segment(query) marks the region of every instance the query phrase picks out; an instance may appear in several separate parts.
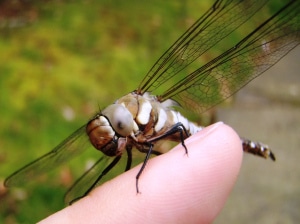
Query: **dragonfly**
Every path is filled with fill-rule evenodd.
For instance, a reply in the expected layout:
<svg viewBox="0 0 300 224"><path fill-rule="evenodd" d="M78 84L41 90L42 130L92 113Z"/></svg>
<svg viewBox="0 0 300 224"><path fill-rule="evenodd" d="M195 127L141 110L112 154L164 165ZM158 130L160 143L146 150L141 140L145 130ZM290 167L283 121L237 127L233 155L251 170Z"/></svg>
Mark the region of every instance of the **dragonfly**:
<svg viewBox="0 0 300 224"><path fill-rule="evenodd" d="M299 44L300 40L300 1L292 0L286 2L273 14L233 45L218 56L206 63L201 63L200 58L216 45L226 41L230 34L244 24L248 22L268 4L268 0L216 0L210 9L206 12L185 32L178 39L154 64L135 90L118 99L112 104L101 110L86 123L69 136L51 151L18 170L8 177L5 181L5 187L22 185L37 176L67 162L72 158L79 155L92 145L96 149L101 151L98 161L79 178L66 193L65 202L71 203L89 194L94 188L102 183L105 176L115 168L122 158L127 154L124 171L129 170L132 166L134 149L144 155L142 166L136 176L136 191L140 192L138 182L150 156L163 154L155 147L160 141L168 140L181 143L187 154L188 150L184 142L189 136L201 131L204 127L188 120L180 110L186 110L198 115L227 99L253 79L267 70ZM275 161L275 155L267 145L247 139L241 138L243 151L265 158L269 158Z"/></svg>

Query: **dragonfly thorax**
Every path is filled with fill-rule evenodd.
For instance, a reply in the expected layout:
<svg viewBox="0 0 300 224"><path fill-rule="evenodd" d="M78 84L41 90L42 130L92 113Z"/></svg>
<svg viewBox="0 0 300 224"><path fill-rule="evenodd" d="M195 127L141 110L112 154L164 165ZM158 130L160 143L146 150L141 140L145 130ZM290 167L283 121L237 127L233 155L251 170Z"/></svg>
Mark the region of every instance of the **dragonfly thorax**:
<svg viewBox="0 0 300 224"><path fill-rule="evenodd" d="M196 132L202 128L190 122L183 116L172 108L179 105L171 99L161 102L154 96L147 92L142 94L135 91L122 97L115 102L115 104L123 106L122 111L125 107L124 115L125 117L125 111L131 114L133 123L132 129L134 134L128 135L128 140L135 146L139 149L141 145L147 145L151 141L154 145L155 139L159 138L175 126L181 123L183 127L187 132L187 136L184 135L184 138ZM166 139L176 141L180 141L179 133L174 133L164 137Z"/></svg>

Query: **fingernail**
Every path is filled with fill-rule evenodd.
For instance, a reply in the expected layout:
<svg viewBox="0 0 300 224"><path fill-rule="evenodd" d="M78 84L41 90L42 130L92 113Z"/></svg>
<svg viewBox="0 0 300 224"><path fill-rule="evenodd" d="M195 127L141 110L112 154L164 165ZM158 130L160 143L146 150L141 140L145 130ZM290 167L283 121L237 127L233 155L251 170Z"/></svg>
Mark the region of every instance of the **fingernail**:
<svg viewBox="0 0 300 224"><path fill-rule="evenodd" d="M199 138L203 138L210 134L211 133L215 130L220 126L224 124L222 121L218 121L220 122L217 122L211 125L206 127L197 133L193 135L187 139L186 138L187 143L193 142L195 140L199 140Z"/></svg>
<svg viewBox="0 0 300 224"><path fill-rule="evenodd" d="M201 131L202 135L206 135L210 133L220 126L224 124L224 122L220 121L218 122L217 122L209 126L208 126L202 130Z"/></svg>

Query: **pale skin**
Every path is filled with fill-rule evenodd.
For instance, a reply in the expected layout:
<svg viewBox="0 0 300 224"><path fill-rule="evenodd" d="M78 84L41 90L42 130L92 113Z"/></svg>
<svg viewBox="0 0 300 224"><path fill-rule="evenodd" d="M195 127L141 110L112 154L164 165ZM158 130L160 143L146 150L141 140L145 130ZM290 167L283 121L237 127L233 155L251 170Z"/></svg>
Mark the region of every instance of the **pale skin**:
<svg viewBox="0 0 300 224"><path fill-rule="evenodd" d="M240 139L233 129L228 126L221 123L217 123L208 127L189 138L185 140L188 151L188 155L186 155L184 149L180 144L167 153L149 160L149 161L139 181L140 194L136 194L135 181L135 177L141 166L136 167L106 183L92 191L88 196L41 221L40 223L145 223L212 223L223 207L234 185L240 169L242 158L242 148Z"/></svg>

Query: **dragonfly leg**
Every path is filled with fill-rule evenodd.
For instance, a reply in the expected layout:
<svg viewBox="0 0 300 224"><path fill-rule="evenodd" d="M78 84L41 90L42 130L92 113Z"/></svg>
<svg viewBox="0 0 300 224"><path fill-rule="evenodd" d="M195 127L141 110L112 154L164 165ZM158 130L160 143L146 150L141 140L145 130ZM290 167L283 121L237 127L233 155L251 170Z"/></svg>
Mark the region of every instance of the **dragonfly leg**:
<svg viewBox="0 0 300 224"><path fill-rule="evenodd" d="M187 132L187 131L183 124L180 122L177 123L171 127L171 128L161 135L148 139L148 142L153 142L166 138L168 138L168 136L178 133L180 134L180 140L182 145L185 149L186 154L188 154L188 151L186 146L184 142L185 138L185 136L187 137L191 135Z"/></svg>
<svg viewBox="0 0 300 224"><path fill-rule="evenodd" d="M146 156L143 162L142 166L139 171L137 175L136 176L136 189L137 193L140 193L138 185L138 182L141 175L149 159L151 154L152 154L153 146L153 144L149 143L149 149L146 154Z"/></svg>
<svg viewBox="0 0 300 224"><path fill-rule="evenodd" d="M167 131L163 134L159 136L150 139L149 138L147 143L146 143L149 148L147 152L146 151L146 156L143 163L141 168L136 176L136 189L137 193L140 193L139 189L138 184L139 179L149 159L151 154L159 155L162 153L154 151L153 149L153 145L151 142L157 141L161 139L167 138L167 137L176 133L179 133L180 135L180 140L182 145L185 149L186 154L188 154L188 151L186 146L184 142L184 134L185 136L189 136L189 135L186 129L182 123L180 122L179 122L173 126Z"/></svg>
<svg viewBox="0 0 300 224"><path fill-rule="evenodd" d="M270 158L274 161L276 160L275 156L269 147L270 146L268 146L264 144L259 142L255 142L248 139L242 138L241 139L244 153L245 152L249 153L268 159L266 158Z"/></svg>
<svg viewBox="0 0 300 224"><path fill-rule="evenodd" d="M131 168L132 160L132 147L131 145L126 147L127 155L127 161L125 169L125 172L129 170Z"/></svg>

